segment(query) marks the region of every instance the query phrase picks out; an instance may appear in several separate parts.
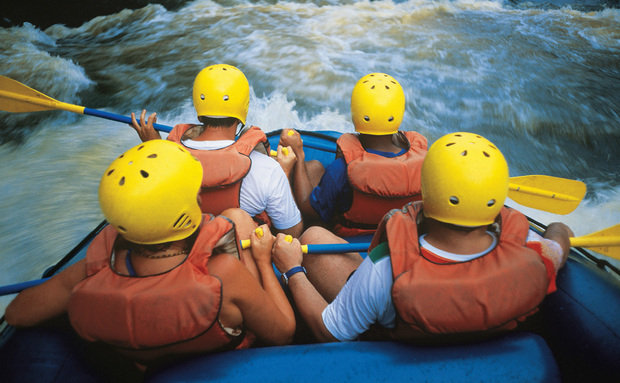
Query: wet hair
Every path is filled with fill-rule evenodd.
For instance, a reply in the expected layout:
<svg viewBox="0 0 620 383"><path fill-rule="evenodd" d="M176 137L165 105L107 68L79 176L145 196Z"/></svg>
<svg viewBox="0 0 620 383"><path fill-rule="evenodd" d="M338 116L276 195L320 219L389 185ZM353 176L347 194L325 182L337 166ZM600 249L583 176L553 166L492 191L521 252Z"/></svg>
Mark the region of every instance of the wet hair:
<svg viewBox="0 0 620 383"><path fill-rule="evenodd" d="M116 246L130 250L134 253L137 254L148 252L152 253L167 250L175 241L167 242L155 244L138 244L125 239L122 235L118 235L116 242ZM200 231L198 228L193 234L186 238L182 240L184 243L183 249L188 253L190 252Z"/></svg>
<svg viewBox="0 0 620 383"><path fill-rule="evenodd" d="M237 118L233 117L217 118L205 116L198 116L198 120L206 127L220 128L225 127L229 127L235 123L241 123Z"/></svg>

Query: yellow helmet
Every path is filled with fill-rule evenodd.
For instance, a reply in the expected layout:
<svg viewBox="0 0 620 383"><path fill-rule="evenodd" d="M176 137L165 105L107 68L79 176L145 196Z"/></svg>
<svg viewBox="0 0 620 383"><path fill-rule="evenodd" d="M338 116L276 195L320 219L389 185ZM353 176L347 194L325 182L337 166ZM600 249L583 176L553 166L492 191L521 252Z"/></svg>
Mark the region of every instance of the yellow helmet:
<svg viewBox="0 0 620 383"><path fill-rule="evenodd" d="M446 135L437 140L430 148L423 163L421 178L421 187L425 216L450 224L470 227L483 226L493 223L502 208L508 192L509 172L505 158L495 145L483 137L472 133L459 132Z"/></svg>
<svg viewBox="0 0 620 383"><path fill-rule="evenodd" d="M201 221L201 211L197 198L203 175L202 166L199 161L180 145L168 140L151 140L130 149L112 162L102 177L99 188L99 202L104 215L109 223L116 228L123 237L132 242L142 244L152 244L169 242L186 238L196 231Z"/></svg>
<svg viewBox="0 0 620 383"><path fill-rule="evenodd" d="M239 119L244 126L248 111L250 95L249 94L249 84L247 79L243 73L237 68L233 66L225 64L217 64L202 69L195 78L193 88L193 102L198 116L219 117L233 117Z"/></svg>
<svg viewBox="0 0 620 383"><path fill-rule="evenodd" d="M405 98L403 90L400 84L391 76L384 73L371 73L361 78L356 84L353 90L351 100L351 110L352 118L356 131L363 134L376 135L386 135L396 133L398 130L403 118L405 109Z"/></svg>

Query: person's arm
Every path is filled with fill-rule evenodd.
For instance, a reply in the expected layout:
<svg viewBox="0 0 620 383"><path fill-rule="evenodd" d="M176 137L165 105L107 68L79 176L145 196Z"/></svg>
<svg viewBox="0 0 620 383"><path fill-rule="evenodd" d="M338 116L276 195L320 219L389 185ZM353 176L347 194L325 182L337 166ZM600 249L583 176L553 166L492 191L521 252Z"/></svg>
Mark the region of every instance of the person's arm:
<svg viewBox="0 0 620 383"><path fill-rule="evenodd" d="M320 218L310 204L310 194L314 186L311 181L308 172L305 161L305 153L303 149L303 142L299 133L290 129L284 129L280 137L280 144L284 146L288 146L292 148L297 159L293 172L293 192L298 206L303 216L313 219ZM293 134L288 133L293 131Z"/></svg>
<svg viewBox="0 0 620 383"><path fill-rule="evenodd" d="M161 139L161 135L153 126L157 120L157 116L155 112L149 115L148 119L145 123L146 110L144 108L141 113L139 124L136 118L135 113L131 113L132 126L136 131L143 143L144 142L155 139Z"/></svg>
<svg viewBox="0 0 620 383"><path fill-rule="evenodd" d="M292 310L283 312L270 295L262 287L260 283L239 260L229 254L223 253L211 257L208 264L211 274L217 277L222 281L223 301L220 320L224 326L233 327L243 326L256 335L259 340L269 345L280 345L289 344L292 340L295 329L294 315L291 316Z"/></svg>
<svg viewBox="0 0 620 383"><path fill-rule="evenodd" d="M19 327L27 327L39 325L66 312L73 287L86 277L86 269L84 260L80 260L61 272L40 285L24 290L10 303L5 312L5 319L9 325Z"/></svg>
<svg viewBox="0 0 620 383"><path fill-rule="evenodd" d="M263 288L278 307L281 313L291 322L293 327L295 327L295 316L292 308L274 272L272 263L271 254L275 238L270 231L268 225L261 225L251 233L251 251L260 275Z"/></svg>
<svg viewBox="0 0 620 383"><path fill-rule="evenodd" d="M297 204L303 216L313 220L319 219L319 215L310 204L310 195L314 187L310 181L305 161L298 158L298 161L294 169L294 173L293 190Z"/></svg>
<svg viewBox="0 0 620 383"><path fill-rule="evenodd" d="M274 232L288 234L294 237L300 236L303 230L303 221L302 216L296 203L287 178L280 166L276 164L274 164L272 160L268 160L272 167L272 171L270 172L268 181L262 185L264 189L265 206L264 207L265 211L272 221Z"/></svg>
<svg viewBox="0 0 620 383"><path fill-rule="evenodd" d="M299 133L293 129L284 129L281 134L279 144L284 147L290 147L293 151L295 155L299 158L299 155L304 155L303 145L303 141Z"/></svg>
<svg viewBox="0 0 620 383"><path fill-rule="evenodd" d="M278 233L282 233L286 235L287 234L297 238L298 237L302 234L303 230L303 221L299 221L298 223L293 226L289 228L280 230L276 229L274 230Z"/></svg>
<svg viewBox="0 0 620 383"><path fill-rule="evenodd" d="M283 147L282 145L278 145L277 150L277 154L276 159L282 168L290 184L291 180L291 174L296 164L297 158L293 149L289 146Z"/></svg>
<svg viewBox="0 0 620 383"><path fill-rule="evenodd" d="M546 239L552 240L556 242L561 246L562 250L562 254L558 269L562 267L565 263L569 253L570 253L570 237L573 237L574 235L573 231L566 225L562 223L558 222L554 222L547 226L547 228L543 236Z"/></svg>
<svg viewBox="0 0 620 383"><path fill-rule="evenodd" d="M323 322L322 315L323 310L327 307L327 303L306 277L305 273L299 272L292 275L288 280L288 286L295 300L296 306L302 316L311 329L317 340L321 342L334 342L338 340L328 331ZM284 234L278 234L273 250L273 259L278 270L284 273L295 267L301 266L303 257L299 241L295 239L291 242L286 241Z"/></svg>

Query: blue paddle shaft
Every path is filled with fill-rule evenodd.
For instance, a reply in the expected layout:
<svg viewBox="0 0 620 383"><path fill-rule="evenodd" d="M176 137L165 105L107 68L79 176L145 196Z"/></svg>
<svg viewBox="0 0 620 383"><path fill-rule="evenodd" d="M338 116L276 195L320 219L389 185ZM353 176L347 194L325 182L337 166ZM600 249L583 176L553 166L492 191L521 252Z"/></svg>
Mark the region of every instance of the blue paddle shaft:
<svg viewBox="0 0 620 383"><path fill-rule="evenodd" d="M43 278L41 279L33 280L4 286L0 286L0 296L8 295L18 293L25 289L38 285L44 282L50 278Z"/></svg>
<svg viewBox="0 0 620 383"><path fill-rule="evenodd" d="M128 124L132 124L131 118L129 117L113 113L89 108L84 108L84 114L103 118L124 123ZM172 130L172 127L164 125L158 124L157 123L153 125L156 130L168 133Z"/></svg>
<svg viewBox="0 0 620 383"><path fill-rule="evenodd" d="M336 253L359 252L367 252L370 243L355 243L333 244L308 244L308 253L313 253L317 254L326 253Z"/></svg>
<svg viewBox="0 0 620 383"><path fill-rule="evenodd" d="M107 119L119 122L128 124L132 124L131 118L127 116L85 107L84 110L84 114ZM335 152L335 149L331 146L320 143L310 142L304 146L324 151ZM156 130L168 133L173 129L173 127L165 125L155 123L153 126Z"/></svg>

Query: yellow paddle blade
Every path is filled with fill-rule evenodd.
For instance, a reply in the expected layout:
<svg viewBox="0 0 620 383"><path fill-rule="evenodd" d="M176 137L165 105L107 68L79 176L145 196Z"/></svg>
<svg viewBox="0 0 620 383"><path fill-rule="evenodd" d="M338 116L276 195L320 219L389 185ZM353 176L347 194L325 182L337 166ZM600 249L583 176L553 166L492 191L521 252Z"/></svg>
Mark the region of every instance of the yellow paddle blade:
<svg viewBox="0 0 620 383"><path fill-rule="evenodd" d="M63 110L83 114L84 107L65 103L56 100L25 85L17 81L5 76L0 76L0 110L14 113L31 112L53 110Z"/></svg>
<svg viewBox="0 0 620 383"><path fill-rule="evenodd" d="M620 260L620 224L611 227L591 234L579 237L574 237L570 238L570 245L576 247L584 247L604 255Z"/></svg>
<svg viewBox="0 0 620 383"><path fill-rule="evenodd" d="M509 181L509 189L508 196L516 202L522 205L557 214L567 214L571 212L579 205L586 193L586 185L580 181L562 178L543 175L527 175L529 176L511 177Z"/></svg>

